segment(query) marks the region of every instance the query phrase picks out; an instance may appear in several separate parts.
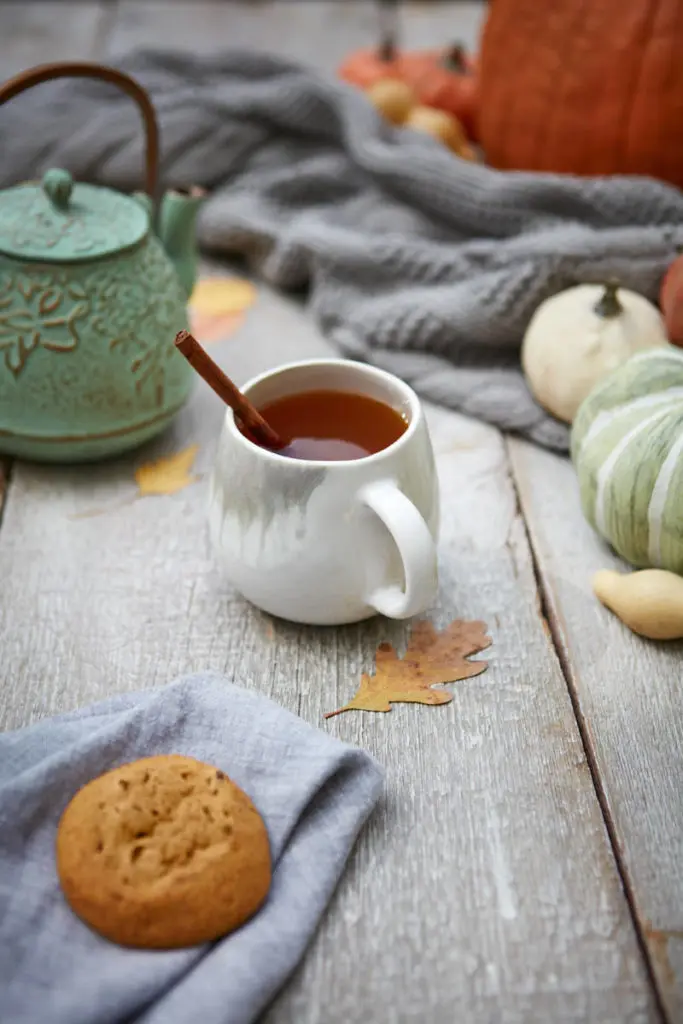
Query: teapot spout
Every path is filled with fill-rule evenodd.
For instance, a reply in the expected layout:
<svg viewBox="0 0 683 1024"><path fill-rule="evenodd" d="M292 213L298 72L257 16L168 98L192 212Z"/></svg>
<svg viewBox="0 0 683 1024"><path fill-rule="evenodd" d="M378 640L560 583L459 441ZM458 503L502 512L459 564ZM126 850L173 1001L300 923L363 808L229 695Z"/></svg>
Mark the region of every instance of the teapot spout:
<svg viewBox="0 0 683 1024"><path fill-rule="evenodd" d="M197 186L186 190L173 190L166 193L162 199L159 222L159 236L166 252L173 264L189 299L196 280L197 265L196 220L199 208L205 197L205 191Z"/></svg>

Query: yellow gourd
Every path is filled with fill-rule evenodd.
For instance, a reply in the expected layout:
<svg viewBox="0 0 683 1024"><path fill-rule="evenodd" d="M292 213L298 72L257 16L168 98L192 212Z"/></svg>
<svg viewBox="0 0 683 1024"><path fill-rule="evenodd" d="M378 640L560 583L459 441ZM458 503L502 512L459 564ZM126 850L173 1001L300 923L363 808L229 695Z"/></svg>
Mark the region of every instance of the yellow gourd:
<svg viewBox="0 0 683 1024"><path fill-rule="evenodd" d="M414 106L410 112L405 122L405 127L424 132L432 136L443 143L453 152L457 154L463 146L467 145L466 137L461 123L453 116L442 110L421 106Z"/></svg>
<svg viewBox="0 0 683 1024"><path fill-rule="evenodd" d="M405 121L416 102L415 94L408 84L397 79L387 78L376 81L367 89L366 94L380 114L393 124L401 124Z"/></svg>
<svg viewBox="0 0 683 1024"><path fill-rule="evenodd" d="M683 578L668 571L656 569L646 569L629 574L624 574L609 570L601 570L593 577L593 591L600 601L613 612L635 633L654 640L669 640L683 638Z"/></svg>

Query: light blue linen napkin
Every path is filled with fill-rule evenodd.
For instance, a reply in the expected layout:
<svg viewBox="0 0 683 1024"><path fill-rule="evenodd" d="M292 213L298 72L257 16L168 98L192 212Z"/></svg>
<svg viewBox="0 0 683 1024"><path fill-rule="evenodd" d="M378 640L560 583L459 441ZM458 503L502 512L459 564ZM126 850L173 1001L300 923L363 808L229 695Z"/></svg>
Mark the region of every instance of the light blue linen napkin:
<svg viewBox="0 0 683 1024"><path fill-rule="evenodd" d="M188 1024L247 1024L257 1017L298 964L338 881L355 839L382 792L383 772L369 755L329 737L267 699L214 676L195 676L153 691L122 696L0 737L0 1021L4 1024ZM274 866L271 894L261 911L241 929L215 944L169 952L129 950L110 943L89 930L67 907L58 884L54 852L56 827L63 809L80 786L110 768L146 755L184 753L220 767L250 795L267 824Z"/></svg>

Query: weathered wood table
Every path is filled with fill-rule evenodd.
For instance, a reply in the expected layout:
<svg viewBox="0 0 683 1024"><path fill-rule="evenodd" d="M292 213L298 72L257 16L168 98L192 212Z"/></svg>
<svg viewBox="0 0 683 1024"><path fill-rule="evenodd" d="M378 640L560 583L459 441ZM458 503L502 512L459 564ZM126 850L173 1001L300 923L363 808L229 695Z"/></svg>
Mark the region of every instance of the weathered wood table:
<svg viewBox="0 0 683 1024"><path fill-rule="evenodd" d="M205 489L223 409L203 385L170 432L141 452L105 465L68 469L16 463L3 469L4 506L0 531L0 721L8 729L119 691L163 685L183 672L216 669L272 697L310 722L372 751L387 769L387 796L362 836L322 926L300 970L265 1017L274 1024L476 1024L683 1021L683 646L641 642L597 604L589 589L593 571L616 562L581 518L573 469L565 460L439 408L429 409L442 490L441 592L432 616L438 626L457 616L487 620L494 639L487 673L454 686L454 703L440 709L400 705L387 715L351 713L324 723L322 715L349 699L379 640L405 644L407 626L378 621L338 630L300 628L270 621L233 594L213 562L205 531ZM47 59L106 58L133 44L169 44L206 51L227 43L275 49L329 68L351 47L366 43L374 28L374 8L363 2L154 2L0 2L0 73L4 76ZM298 305L263 288L241 331L211 351L239 381L281 361L328 353L328 346ZM474 43L483 13L479 3L405 3L406 34L416 46L458 37ZM198 483L172 496L135 500L134 467L193 443L199 444Z"/></svg>

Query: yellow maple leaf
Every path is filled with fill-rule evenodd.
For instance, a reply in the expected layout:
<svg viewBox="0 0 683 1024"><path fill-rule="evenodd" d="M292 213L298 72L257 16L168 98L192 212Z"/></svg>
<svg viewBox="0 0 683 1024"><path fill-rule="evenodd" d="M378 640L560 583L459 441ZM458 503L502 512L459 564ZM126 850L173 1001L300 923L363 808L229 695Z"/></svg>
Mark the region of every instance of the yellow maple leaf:
<svg viewBox="0 0 683 1024"><path fill-rule="evenodd" d="M243 324L245 312L254 304L257 294L255 286L249 281L237 278L221 277L209 277L198 280L189 302L189 312L193 333L201 337L205 343L228 338Z"/></svg>
<svg viewBox="0 0 683 1024"><path fill-rule="evenodd" d="M243 279L224 277L208 277L199 279L189 301L190 306L198 311L207 315L228 315L242 312L249 308L254 302L256 297L256 290L252 282Z"/></svg>
<svg viewBox="0 0 683 1024"><path fill-rule="evenodd" d="M197 481L200 477L189 474L199 449L199 445L194 444L174 454L140 466L135 472L135 479L139 489L139 496L158 495L169 495L177 492Z"/></svg>
<svg viewBox="0 0 683 1024"><path fill-rule="evenodd" d="M487 667L487 662L465 660L471 655L488 648L493 641L486 633L486 624L481 621L455 620L441 632L437 632L430 621L418 622L413 629L405 655L400 659L391 644L383 643L376 650L376 675L363 674L357 693L346 706L324 715L325 719L350 710L389 712L393 702L409 702L433 705L449 703L453 698L452 692L432 689L435 685L459 680L481 674Z"/></svg>

